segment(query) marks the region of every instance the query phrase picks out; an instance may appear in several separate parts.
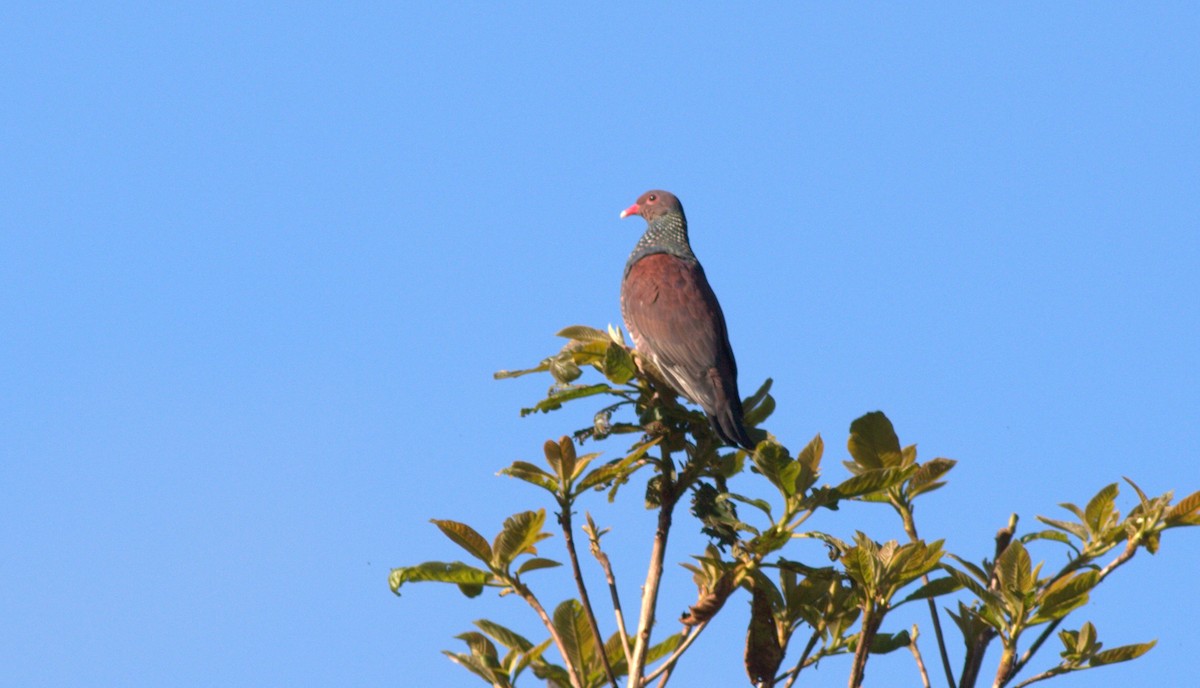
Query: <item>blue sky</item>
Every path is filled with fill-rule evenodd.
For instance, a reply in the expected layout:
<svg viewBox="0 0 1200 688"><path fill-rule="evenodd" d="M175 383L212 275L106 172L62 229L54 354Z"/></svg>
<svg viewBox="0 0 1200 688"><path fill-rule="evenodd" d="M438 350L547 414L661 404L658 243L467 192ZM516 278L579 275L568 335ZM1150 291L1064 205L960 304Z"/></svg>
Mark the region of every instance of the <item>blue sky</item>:
<svg viewBox="0 0 1200 688"><path fill-rule="evenodd" d="M548 380L492 381L491 372L534 363L560 346L553 333L565 325L619 323L618 279L642 224L616 215L649 187L672 189L687 207L693 243L724 306L746 394L771 375L779 409L769 428L794 449L821 432L833 482L851 419L882 408L923 456L959 459L948 488L927 498L917 518L924 535L973 560L989 554L992 535L1015 510L1026 525L1127 475L1151 493L1200 490L1193 449L1200 444L1200 192L1200 9L1185 3L1067 3L968 8L956 3L753 6L365 5L82 3L0 8L0 228L0 460L4 469L0 505L0 664L12 685L482 685L439 655L475 618L490 617L536 635L535 620L515 601L414 585L399 600L386 589L389 567L460 556L427 520L453 517L492 533L509 513L545 505L534 492L494 472L576 426L588 409L520 420L516 409L539 398ZM1108 646L1160 638L1144 660L1060 681L1060 686L1193 682L1200 533L1170 531L1157 558L1141 555L1095 593L1091 618ZM740 651L748 611L736 601L676 673L680 685L744 685ZM588 508L630 545L613 555L632 604L652 524L632 491L612 508L599 499ZM836 532L865 526L879 539L902 535L887 514L864 505L817 524ZM872 686L913 686L911 659L898 653L873 663ZM662 612L668 619L692 601L688 574L673 568ZM807 685L844 685L848 663L829 661ZM682 524L667 561L680 562L702 545ZM549 600L571 593L543 574Z"/></svg>

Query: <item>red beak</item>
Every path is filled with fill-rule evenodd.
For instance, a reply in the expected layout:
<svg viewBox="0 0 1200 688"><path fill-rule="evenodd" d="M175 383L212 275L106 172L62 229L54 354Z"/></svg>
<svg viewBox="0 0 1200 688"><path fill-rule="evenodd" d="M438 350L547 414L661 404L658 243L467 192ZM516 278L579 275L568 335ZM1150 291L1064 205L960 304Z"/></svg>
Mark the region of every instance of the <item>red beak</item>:
<svg viewBox="0 0 1200 688"><path fill-rule="evenodd" d="M620 218L623 219L631 215L640 214L640 209L639 204L635 203L620 213Z"/></svg>

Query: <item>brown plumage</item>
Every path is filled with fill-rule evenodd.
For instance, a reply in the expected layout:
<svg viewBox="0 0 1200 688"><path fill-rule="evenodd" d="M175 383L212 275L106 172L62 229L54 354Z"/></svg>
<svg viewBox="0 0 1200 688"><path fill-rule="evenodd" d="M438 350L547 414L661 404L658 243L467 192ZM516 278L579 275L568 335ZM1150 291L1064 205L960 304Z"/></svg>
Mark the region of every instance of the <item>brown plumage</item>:
<svg viewBox="0 0 1200 688"><path fill-rule="evenodd" d="M737 368L728 337L722 310L688 241L686 219L678 199L668 192L656 190L644 193L621 217L638 214L648 221L647 229L627 262L621 292L621 304L624 320L639 352L651 360L674 389L703 409L717 435L727 444L753 450L754 446L744 426L743 411L737 387Z"/></svg>

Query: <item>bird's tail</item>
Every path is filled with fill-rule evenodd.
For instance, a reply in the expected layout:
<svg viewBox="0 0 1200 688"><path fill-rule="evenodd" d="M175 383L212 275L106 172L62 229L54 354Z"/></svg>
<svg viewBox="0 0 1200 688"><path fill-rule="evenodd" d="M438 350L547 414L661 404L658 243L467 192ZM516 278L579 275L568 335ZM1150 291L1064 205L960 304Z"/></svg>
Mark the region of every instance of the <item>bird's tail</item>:
<svg viewBox="0 0 1200 688"><path fill-rule="evenodd" d="M714 414L706 414L715 433L729 446L737 446L748 451L754 451L756 445L749 436L743 420L743 411L740 402L734 401Z"/></svg>

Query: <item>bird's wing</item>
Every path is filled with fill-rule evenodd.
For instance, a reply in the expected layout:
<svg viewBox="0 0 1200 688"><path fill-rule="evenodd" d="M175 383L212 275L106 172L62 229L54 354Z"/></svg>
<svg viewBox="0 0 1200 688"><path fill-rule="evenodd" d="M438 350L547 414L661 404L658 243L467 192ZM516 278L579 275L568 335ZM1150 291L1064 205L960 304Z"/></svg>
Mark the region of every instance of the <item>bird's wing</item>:
<svg viewBox="0 0 1200 688"><path fill-rule="evenodd" d="M652 254L641 259L631 267L622 287L622 307L624 318L639 350L651 358L676 389L711 413L730 390L735 397L736 366L728 341L725 322L720 306L699 264L667 254Z"/></svg>

